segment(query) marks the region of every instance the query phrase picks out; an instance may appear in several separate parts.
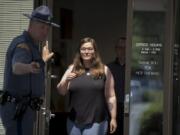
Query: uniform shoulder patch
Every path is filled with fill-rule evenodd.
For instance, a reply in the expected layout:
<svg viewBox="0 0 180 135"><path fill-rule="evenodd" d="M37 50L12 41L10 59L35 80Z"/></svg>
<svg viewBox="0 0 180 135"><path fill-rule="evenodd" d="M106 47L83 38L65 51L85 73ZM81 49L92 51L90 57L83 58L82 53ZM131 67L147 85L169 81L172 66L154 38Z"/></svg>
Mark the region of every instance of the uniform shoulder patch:
<svg viewBox="0 0 180 135"><path fill-rule="evenodd" d="M17 48L27 49L25 50L30 51L30 49L28 45L24 43L20 43L22 44L19 44L18 43Z"/></svg>

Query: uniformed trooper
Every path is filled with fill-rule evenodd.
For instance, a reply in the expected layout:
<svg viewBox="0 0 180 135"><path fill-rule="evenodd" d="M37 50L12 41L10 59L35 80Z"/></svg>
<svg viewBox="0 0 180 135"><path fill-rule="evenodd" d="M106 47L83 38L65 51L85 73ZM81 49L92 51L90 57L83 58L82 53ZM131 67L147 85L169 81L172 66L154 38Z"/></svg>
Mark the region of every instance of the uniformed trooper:
<svg viewBox="0 0 180 135"><path fill-rule="evenodd" d="M27 30L20 35L13 39L7 51L4 75L4 89L5 93L3 96L3 101L1 98L1 116L4 127L7 135L33 135L33 125L36 119L36 111L39 110L41 103L42 105L42 101L40 98L44 93L45 86L44 83L45 80L44 71L45 62L49 60L53 56L53 52L50 52L47 46L47 42L43 49L42 53L40 53L39 48L39 43L45 41L46 41L49 32L50 26L60 27L59 25L52 22L52 14L47 6L41 5L43 6L38 7L30 14L23 14L30 19L29 26Z"/></svg>

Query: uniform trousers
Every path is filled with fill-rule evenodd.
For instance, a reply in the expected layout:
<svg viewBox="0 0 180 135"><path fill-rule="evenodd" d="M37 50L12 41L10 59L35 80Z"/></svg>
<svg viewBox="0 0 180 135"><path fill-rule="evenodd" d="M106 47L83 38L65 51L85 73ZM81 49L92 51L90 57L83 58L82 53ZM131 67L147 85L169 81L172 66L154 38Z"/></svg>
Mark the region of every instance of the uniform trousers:
<svg viewBox="0 0 180 135"><path fill-rule="evenodd" d="M16 107L15 103L8 102L3 105L2 105L0 109L1 111L1 117L3 125L5 129L6 135L33 135L33 128L36 117L36 111L33 110L29 107L27 107L27 109L22 117L18 118L19 119L14 119L14 118Z"/></svg>

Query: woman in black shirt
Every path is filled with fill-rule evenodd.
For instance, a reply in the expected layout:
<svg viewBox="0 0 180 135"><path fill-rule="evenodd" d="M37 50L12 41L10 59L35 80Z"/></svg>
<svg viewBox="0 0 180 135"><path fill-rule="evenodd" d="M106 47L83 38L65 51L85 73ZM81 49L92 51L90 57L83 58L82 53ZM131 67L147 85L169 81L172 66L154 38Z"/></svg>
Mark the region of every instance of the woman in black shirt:
<svg viewBox="0 0 180 135"><path fill-rule="evenodd" d="M95 41L94 39L88 37L81 40L78 53L77 52L72 65L69 66L61 80L57 86L59 93L65 95L68 91L70 95L70 104L69 102L70 115L67 122L67 126L68 134L71 135L105 135L107 131L108 125L108 112L110 115L110 132L113 133L116 129L117 126L116 121L116 98L114 90L114 80L112 75L108 67L103 64L100 58Z"/></svg>

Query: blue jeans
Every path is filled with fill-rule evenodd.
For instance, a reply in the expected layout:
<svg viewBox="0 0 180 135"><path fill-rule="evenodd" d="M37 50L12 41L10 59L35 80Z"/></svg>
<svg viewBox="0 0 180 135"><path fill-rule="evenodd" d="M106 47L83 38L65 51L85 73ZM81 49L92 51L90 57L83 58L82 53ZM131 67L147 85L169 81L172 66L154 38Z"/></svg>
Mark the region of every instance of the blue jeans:
<svg viewBox="0 0 180 135"><path fill-rule="evenodd" d="M83 125L74 123L74 122L69 119L67 121L67 129L68 135L106 135L108 127L108 121L106 120L104 121L99 123L95 123Z"/></svg>

